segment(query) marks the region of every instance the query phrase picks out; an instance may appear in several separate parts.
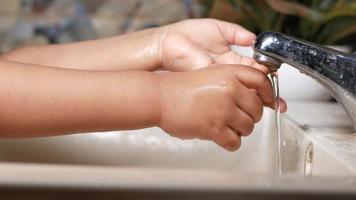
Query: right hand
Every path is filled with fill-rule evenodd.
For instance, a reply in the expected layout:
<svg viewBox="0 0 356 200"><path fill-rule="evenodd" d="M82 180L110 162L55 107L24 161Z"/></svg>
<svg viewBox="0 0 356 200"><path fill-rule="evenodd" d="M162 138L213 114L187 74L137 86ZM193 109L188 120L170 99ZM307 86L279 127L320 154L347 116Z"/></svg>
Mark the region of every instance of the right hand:
<svg viewBox="0 0 356 200"><path fill-rule="evenodd" d="M160 105L161 109L160 126L162 129L171 135L183 139L189 139L196 138L213 141L220 146L230 151L235 151L241 146L241 136L247 136L252 132L255 123L261 119L263 110L263 105L273 107L274 102L271 83L265 74L259 70L247 66L237 65L221 65L219 66L209 67L194 71L159 74L160 88ZM286 110L285 104L282 100L281 108L282 112Z"/></svg>
<svg viewBox="0 0 356 200"><path fill-rule="evenodd" d="M214 19L189 19L155 29L160 35L157 39L158 48L157 50L158 62L165 70L172 71L181 71L196 70L214 64L231 64L248 65L266 72L269 69L264 66L257 63L254 59L240 55L231 50L230 45L247 46L251 46L256 38L255 34L236 24Z"/></svg>

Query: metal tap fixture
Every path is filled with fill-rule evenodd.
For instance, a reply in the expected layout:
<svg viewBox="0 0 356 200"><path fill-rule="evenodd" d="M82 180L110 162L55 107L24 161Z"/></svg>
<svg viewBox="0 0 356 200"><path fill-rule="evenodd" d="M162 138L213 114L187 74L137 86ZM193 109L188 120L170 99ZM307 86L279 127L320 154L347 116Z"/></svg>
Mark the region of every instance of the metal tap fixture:
<svg viewBox="0 0 356 200"><path fill-rule="evenodd" d="M301 72L313 78L323 85L330 93L342 106L352 121L354 129L356 130L356 54L349 54L338 51L316 44L305 41L283 34L275 32L264 32L257 36L254 46L254 57L258 63L265 65L273 71L278 70L282 63L286 63L296 68Z"/></svg>

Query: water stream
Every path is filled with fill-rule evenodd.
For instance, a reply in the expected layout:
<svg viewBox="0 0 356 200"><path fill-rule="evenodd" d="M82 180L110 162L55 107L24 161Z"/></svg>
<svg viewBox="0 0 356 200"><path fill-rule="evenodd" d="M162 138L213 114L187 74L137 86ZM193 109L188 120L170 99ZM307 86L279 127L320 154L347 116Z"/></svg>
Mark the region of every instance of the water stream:
<svg viewBox="0 0 356 200"><path fill-rule="evenodd" d="M277 72L271 72L269 75L272 82L274 98L275 98L274 104L275 102L275 122L276 134L277 142L276 165L276 171L278 175L282 174L282 163L281 148L282 144L281 139L280 117L280 110L279 91L279 81Z"/></svg>

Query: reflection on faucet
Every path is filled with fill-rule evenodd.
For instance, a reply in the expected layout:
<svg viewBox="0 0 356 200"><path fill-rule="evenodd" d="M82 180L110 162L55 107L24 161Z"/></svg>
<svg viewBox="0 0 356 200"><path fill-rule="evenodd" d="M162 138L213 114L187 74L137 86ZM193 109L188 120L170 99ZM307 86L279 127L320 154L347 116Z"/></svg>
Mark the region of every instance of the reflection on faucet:
<svg viewBox="0 0 356 200"><path fill-rule="evenodd" d="M254 45L254 58L260 63L265 65L275 72L278 69L282 63L287 63L309 76L315 79L328 89L328 90L343 107L353 123L354 128L356 129L356 58L355 54L348 54L315 44L308 42L289 36L280 33L272 32L264 32L258 36Z"/></svg>

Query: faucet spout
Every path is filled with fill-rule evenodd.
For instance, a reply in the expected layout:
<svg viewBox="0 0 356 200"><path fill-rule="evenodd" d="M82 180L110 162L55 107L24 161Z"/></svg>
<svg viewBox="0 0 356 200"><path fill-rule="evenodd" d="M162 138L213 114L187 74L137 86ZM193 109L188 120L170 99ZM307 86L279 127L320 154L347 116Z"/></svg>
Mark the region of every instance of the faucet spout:
<svg viewBox="0 0 356 200"><path fill-rule="evenodd" d="M281 33L273 32L265 32L258 35L254 45L254 57L256 61L268 67L273 71L277 71L282 63L286 63L296 68L303 73L313 78L323 85L330 93L343 107L345 111L352 120L354 129L356 130L356 58L355 54L349 54L334 50L323 46L298 39Z"/></svg>

